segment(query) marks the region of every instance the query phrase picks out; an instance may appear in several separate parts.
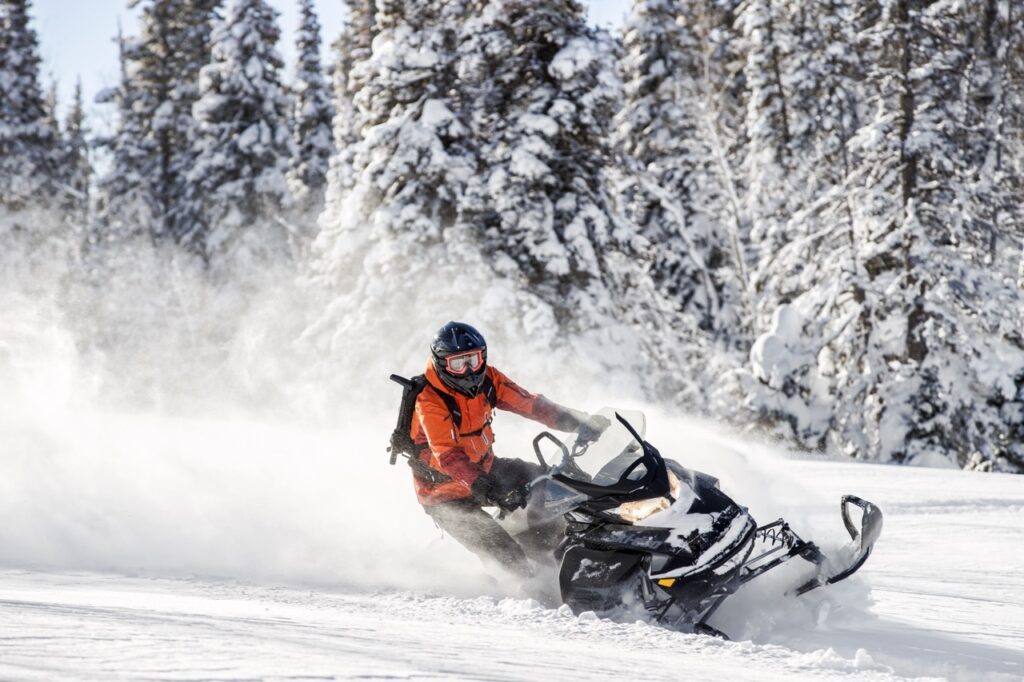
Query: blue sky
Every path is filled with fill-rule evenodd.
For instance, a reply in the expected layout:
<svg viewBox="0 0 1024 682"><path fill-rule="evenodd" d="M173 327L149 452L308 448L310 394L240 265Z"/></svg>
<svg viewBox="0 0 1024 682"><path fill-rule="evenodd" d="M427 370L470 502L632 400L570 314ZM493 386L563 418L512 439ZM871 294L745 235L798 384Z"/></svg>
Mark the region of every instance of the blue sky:
<svg viewBox="0 0 1024 682"><path fill-rule="evenodd" d="M81 76L86 96L88 111L102 128L102 119L110 117L109 107L97 107L91 104L92 97L102 88L116 85L118 78L117 52L114 39L119 21L127 35L135 31L135 12L127 10L127 0L33 0L34 25L39 35L45 83L55 76L58 82L61 111L65 109L77 78ZM281 12L282 40L278 47L290 64L293 53L294 31L298 22L297 0L269 0ZM600 25L619 25L628 10L629 0L583 0L589 9L592 21ZM326 43L330 43L339 30L343 19L341 0L316 0Z"/></svg>

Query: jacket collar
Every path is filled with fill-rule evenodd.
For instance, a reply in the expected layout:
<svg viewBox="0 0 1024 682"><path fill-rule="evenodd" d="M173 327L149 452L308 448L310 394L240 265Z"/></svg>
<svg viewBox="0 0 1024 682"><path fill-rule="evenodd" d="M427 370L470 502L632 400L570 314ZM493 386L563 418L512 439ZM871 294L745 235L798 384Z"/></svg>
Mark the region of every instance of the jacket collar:
<svg viewBox="0 0 1024 682"><path fill-rule="evenodd" d="M428 359L427 363L427 367L424 374L427 380L435 390L441 391L453 396L457 395L456 393L443 383L434 366L432 359Z"/></svg>

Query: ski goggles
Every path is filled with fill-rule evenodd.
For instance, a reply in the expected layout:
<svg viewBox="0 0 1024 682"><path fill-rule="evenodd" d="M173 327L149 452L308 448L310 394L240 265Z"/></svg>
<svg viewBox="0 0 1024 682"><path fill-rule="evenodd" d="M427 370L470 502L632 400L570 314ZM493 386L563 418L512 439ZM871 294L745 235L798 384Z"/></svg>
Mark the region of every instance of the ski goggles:
<svg viewBox="0 0 1024 682"><path fill-rule="evenodd" d="M483 350L475 350L466 353L450 356L445 359L447 371L451 374L456 375L461 375L470 372L476 372L484 363Z"/></svg>

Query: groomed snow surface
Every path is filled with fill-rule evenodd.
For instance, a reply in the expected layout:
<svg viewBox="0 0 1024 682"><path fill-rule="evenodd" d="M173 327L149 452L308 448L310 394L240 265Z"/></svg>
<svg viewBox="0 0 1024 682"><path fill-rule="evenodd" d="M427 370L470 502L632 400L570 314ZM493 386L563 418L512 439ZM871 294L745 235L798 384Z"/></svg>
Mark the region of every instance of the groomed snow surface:
<svg viewBox="0 0 1024 682"><path fill-rule="evenodd" d="M753 583L721 610L714 624L733 636L733 642L676 633L643 623L617 623L542 605L518 586L483 576L481 566L450 539L442 537L413 503L406 470L387 468L379 443L388 426L379 418L336 431L212 421L69 413L42 423L24 418L0 423L4 454L0 470L0 680L478 679L483 680L783 680L1024 679L1024 477L795 459L753 444L738 443L693 424L653 417L650 438L665 454L722 477L722 486L765 523L783 514L797 529L826 547L842 539L838 495L850 491L880 504L886 515L885 531L868 564L853 580L794 600L781 597L772 582ZM530 429L500 416L506 452Z"/></svg>

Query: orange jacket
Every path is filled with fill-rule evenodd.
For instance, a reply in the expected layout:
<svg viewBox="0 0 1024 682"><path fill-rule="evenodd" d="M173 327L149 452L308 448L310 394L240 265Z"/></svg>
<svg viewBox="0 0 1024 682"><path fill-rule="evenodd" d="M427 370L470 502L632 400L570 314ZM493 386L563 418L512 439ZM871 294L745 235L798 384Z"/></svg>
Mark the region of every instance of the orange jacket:
<svg viewBox="0 0 1024 682"><path fill-rule="evenodd" d="M419 503L429 505L471 496L471 486L479 475L490 471L494 459L493 446L494 436L491 428L492 408L482 391L472 399L443 385L432 363L428 362L425 374L428 384L417 397L411 435L415 443L429 445L419 457L423 461L452 479L436 485L413 477ZM583 415L553 403L542 396L530 393L517 385L496 369L488 365L486 371L496 389L497 407L537 421L550 428L569 432L577 428ZM457 430L447 406L440 396L442 392L454 398L461 412L461 425Z"/></svg>

